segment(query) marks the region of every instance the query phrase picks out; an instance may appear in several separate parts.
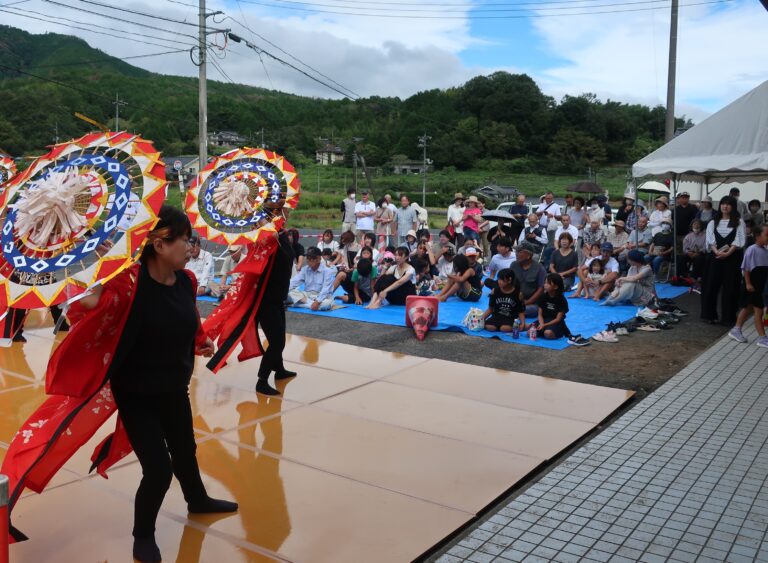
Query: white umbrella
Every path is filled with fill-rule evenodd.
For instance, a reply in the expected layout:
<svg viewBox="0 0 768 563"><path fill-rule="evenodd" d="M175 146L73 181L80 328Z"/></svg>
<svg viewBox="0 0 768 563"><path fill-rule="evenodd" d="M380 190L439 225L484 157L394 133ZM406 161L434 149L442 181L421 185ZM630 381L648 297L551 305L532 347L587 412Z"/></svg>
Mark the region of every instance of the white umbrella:
<svg viewBox="0 0 768 563"><path fill-rule="evenodd" d="M648 193L654 193L659 194L670 195L670 188L664 184L660 182L654 181L647 181L640 185L636 190Z"/></svg>

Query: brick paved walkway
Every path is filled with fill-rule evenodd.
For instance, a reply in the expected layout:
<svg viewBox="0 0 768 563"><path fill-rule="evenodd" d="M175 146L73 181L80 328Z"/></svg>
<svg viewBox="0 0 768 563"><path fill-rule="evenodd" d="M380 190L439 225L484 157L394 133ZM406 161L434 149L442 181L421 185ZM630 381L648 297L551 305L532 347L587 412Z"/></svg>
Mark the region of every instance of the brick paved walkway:
<svg viewBox="0 0 768 563"><path fill-rule="evenodd" d="M479 525L437 559L441 563L504 561L735 561L768 560L768 489L765 485L768 474L768 350L755 346L755 330L745 331L751 343L738 344L726 336L679 373L541 479Z"/></svg>

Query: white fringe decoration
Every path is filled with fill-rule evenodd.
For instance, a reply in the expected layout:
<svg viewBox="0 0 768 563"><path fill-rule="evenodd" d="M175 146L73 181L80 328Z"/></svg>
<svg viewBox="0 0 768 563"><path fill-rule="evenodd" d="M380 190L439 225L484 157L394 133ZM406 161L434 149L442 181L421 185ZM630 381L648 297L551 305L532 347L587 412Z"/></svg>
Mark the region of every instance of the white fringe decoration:
<svg viewBox="0 0 768 563"><path fill-rule="evenodd" d="M213 199L217 209L226 215L237 217L249 214L252 210L252 206L248 200L250 193L249 187L242 181L230 177L221 182L214 190L213 195Z"/></svg>
<svg viewBox="0 0 768 563"><path fill-rule="evenodd" d="M62 172L52 172L35 186L21 193L15 207L17 211L16 224L19 239L29 234L29 240L40 247L67 238L87 226L86 218L75 211L74 206L76 196L89 189L89 180L78 172L77 168L71 167Z"/></svg>

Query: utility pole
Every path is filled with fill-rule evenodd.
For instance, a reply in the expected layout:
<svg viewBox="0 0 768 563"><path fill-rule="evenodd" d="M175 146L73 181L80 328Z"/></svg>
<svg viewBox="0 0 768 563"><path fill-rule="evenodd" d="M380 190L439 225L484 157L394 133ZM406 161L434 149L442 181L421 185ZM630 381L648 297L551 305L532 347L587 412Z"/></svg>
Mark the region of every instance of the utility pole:
<svg viewBox="0 0 768 563"><path fill-rule="evenodd" d="M207 45L206 22L207 17L206 10L206 0L199 0L199 42L198 46L199 58L199 166L198 170L202 170L207 164L207 97Z"/></svg>
<svg viewBox="0 0 768 563"><path fill-rule="evenodd" d="M118 92L116 95L115 102L112 103L115 107L115 131L120 131L119 124L119 110L120 106L124 106L128 104L124 101L120 100Z"/></svg>
<svg viewBox="0 0 768 563"><path fill-rule="evenodd" d="M261 148L263 149L265 148L264 135L264 129L262 126L261 131Z"/></svg>
<svg viewBox="0 0 768 563"><path fill-rule="evenodd" d="M352 186L355 191L357 191L357 180L358 176L357 172L358 164L358 160L357 151L353 152L353 181Z"/></svg>
<svg viewBox="0 0 768 563"><path fill-rule="evenodd" d="M427 149L428 141L432 138L425 133L423 136L419 137L419 142L418 146L423 148L423 154L422 195L422 207L426 208L426 191L427 169L428 165L427 156Z"/></svg>
<svg viewBox="0 0 768 563"><path fill-rule="evenodd" d="M674 137L675 129L675 93L676 71L677 36L678 32L678 8L679 0L672 0L671 7L671 20L670 31L669 54L668 75L667 96L665 130L665 142L669 142Z"/></svg>
<svg viewBox="0 0 768 563"><path fill-rule="evenodd" d="M54 140L53 138L54 144L58 144L59 142L59 137L58 122L56 119L55 123L54 132Z"/></svg>

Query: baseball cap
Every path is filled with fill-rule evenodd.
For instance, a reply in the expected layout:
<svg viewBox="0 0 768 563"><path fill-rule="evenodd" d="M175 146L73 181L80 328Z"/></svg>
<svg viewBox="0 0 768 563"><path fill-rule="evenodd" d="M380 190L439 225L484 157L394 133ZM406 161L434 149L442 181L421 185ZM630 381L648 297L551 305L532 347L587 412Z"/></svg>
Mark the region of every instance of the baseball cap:
<svg viewBox="0 0 768 563"><path fill-rule="evenodd" d="M682 191L677 194L677 197L690 197L690 196L689 192L685 191Z"/></svg>
<svg viewBox="0 0 768 563"><path fill-rule="evenodd" d="M609 242L603 242L600 248L602 252L612 252L614 249L613 244Z"/></svg>
<svg viewBox="0 0 768 563"><path fill-rule="evenodd" d="M524 243L519 244L515 249L516 252L525 251L529 253L533 256L536 252L536 248L531 244L527 242L522 242Z"/></svg>
<svg viewBox="0 0 768 563"><path fill-rule="evenodd" d="M474 256L478 255L478 250L474 247L467 247L463 253L467 256Z"/></svg>

